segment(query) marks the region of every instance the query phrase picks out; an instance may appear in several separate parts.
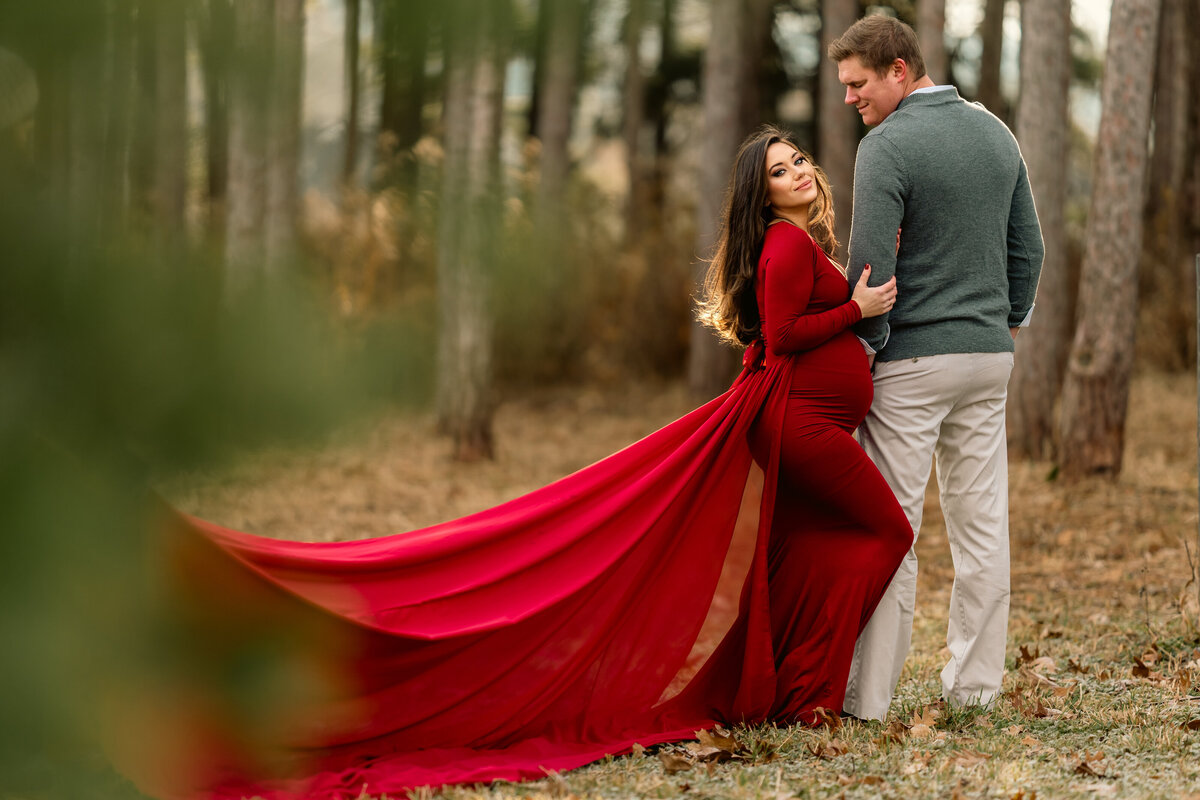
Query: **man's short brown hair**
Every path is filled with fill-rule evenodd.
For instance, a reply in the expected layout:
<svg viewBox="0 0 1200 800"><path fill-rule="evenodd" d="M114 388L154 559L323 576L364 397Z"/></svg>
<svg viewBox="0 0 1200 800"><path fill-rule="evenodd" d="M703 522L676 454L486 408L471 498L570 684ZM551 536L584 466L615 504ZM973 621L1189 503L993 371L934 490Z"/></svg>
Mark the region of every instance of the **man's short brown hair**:
<svg viewBox="0 0 1200 800"><path fill-rule="evenodd" d="M926 75L925 66L918 39L911 27L898 19L882 14L873 14L859 20L828 46L828 56L835 62L839 63L856 55L864 67L875 70L877 74L883 75L896 59L902 59L908 67L911 79L919 79Z"/></svg>

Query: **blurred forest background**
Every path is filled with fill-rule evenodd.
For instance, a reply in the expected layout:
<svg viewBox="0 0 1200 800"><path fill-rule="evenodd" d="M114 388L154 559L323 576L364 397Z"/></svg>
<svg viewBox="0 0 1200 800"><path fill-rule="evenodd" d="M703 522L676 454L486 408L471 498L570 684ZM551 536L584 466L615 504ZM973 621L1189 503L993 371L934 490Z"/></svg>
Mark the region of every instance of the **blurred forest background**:
<svg viewBox="0 0 1200 800"><path fill-rule="evenodd" d="M0 682L30 690L5 694L0 719L38 722L2 728L5 776L40 775L41 737L90 729L77 719L100 678L127 668L133 652L170 653L148 611L157 588L141 578L145 543L129 534L144 516L146 480L401 404L433 409L459 460L491 457L496 405L530 386L683 379L697 401L725 389L741 360L692 321L691 298L705 265L736 144L761 122L781 122L830 174L838 206L839 239L848 240L854 148L865 131L823 53L827 42L865 13L893 13L918 29L933 81L953 84L1010 124L1028 164L1048 250L1033 325L1020 337L1008 419L1012 454L1053 461L1065 476L1119 475L1133 370L1188 372L1196 365L1196 253L1200 252L1200 46L1194 33L1200 0L900 0L880 5L842 0L67 0L50 3L0 3L0 523L0 634L27 655L0 665Z"/></svg>

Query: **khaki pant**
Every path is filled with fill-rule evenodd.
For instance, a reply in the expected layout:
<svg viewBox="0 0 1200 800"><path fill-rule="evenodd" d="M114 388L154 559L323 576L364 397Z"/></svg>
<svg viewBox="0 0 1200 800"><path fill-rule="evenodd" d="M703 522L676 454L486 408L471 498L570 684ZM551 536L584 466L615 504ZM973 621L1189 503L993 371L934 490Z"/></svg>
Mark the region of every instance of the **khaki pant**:
<svg viewBox="0 0 1200 800"><path fill-rule="evenodd" d="M1012 353L951 354L877 363L874 371L875 397L869 414L860 429L860 442L893 489L916 534L920 528L926 486L935 454L938 486L955 573L951 596L947 642L951 657L941 674L944 697L954 705L989 704L999 693L1004 666L1009 598L1008 494L1005 413L1007 386L1013 363ZM918 562L913 548L906 556L877 609L857 641L843 709L862 719L884 719L910 647Z"/></svg>

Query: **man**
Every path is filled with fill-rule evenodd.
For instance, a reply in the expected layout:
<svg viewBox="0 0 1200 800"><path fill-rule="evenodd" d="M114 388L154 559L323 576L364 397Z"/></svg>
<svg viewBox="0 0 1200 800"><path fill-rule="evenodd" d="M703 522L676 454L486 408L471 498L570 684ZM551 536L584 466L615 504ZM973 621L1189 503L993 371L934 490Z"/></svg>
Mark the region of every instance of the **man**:
<svg viewBox="0 0 1200 800"><path fill-rule="evenodd" d="M828 47L850 103L873 129L861 140L856 157L852 230L849 245L849 281L852 286L869 263L873 285L897 276L899 295L891 314L863 321L856 330L874 356L874 402L859 438L904 507L915 533L919 532L925 488L936 455L938 485L955 571L947 639L951 657L941 674L944 699L956 706L991 703L999 693L1004 665L1009 595L1008 513L1005 402L1016 334L1030 316L1044 252L1025 166L1014 137L1001 121L979 105L963 101L953 86L936 86L926 74L915 32L899 20L878 15L861 19ZM910 644L917 574L915 551L910 551L857 644L843 710L859 718L885 717Z"/></svg>

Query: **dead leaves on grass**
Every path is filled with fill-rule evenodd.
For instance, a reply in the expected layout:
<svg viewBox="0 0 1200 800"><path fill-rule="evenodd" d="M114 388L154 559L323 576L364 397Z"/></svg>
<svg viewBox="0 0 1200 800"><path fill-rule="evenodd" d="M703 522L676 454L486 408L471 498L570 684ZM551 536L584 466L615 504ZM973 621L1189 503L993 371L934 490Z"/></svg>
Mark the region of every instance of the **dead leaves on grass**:
<svg viewBox="0 0 1200 800"><path fill-rule="evenodd" d="M1092 753L1085 753L1081 755L1080 759L1073 768L1072 773L1089 777L1106 778L1115 778L1120 776L1114 773L1110 774L1106 773L1106 768L1104 764L1105 758L1105 754L1101 751L1097 751Z"/></svg>
<svg viewBox="0 0 1200 800"><path fill-rule="evenodd" d="M661 748L656 754L666 774L671 775L688 770L699 764L707 765L710 771L715 764L731 761L737 761L749 764L762 764L773 760L776 756L776 747L761 740L742 742L726 729L718 726L710 730L696 730L697 741ZM635 745L635 752L644 753L645 749Z"/></svg>

